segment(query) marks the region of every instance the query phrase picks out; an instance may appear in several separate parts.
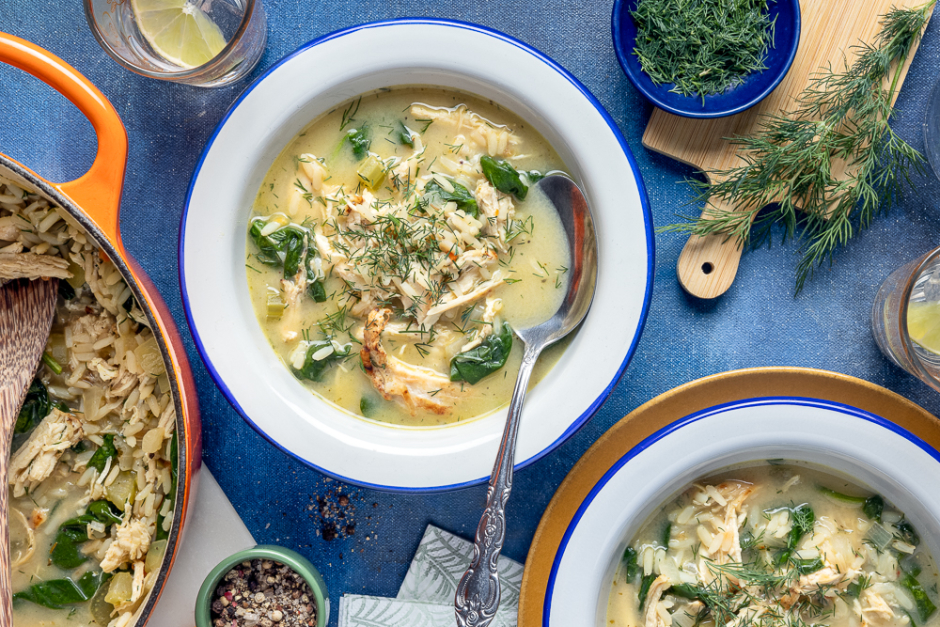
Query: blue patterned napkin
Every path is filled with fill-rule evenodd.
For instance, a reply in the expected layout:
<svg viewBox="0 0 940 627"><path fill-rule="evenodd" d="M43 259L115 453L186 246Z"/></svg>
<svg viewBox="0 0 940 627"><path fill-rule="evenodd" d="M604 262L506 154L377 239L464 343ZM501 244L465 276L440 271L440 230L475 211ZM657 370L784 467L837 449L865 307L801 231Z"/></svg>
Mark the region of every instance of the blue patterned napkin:
<svg viewBox="0 0 940 627"><path fill-rule="evenodd" d="M452 627L455 623L453 601L458 581L468 567L473 554L472 543L433 526L428 526L407 573L396 599L391 599L359 595L343 595L339 605L339 627ZM500 557L498 564L502 595L500 607L492 624L496 627L516 627L519 595L524 567L510 558Z"/></svg>

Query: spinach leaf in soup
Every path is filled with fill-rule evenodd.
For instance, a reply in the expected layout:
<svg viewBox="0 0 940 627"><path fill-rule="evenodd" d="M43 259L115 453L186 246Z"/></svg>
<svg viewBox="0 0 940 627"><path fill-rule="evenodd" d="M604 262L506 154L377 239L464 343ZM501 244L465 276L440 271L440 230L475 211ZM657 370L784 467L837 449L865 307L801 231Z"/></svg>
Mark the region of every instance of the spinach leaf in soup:
<svg viewBox="0 0 940 627"><path fill-rule="evenodd" d="M113 445L115 435L111 434L102 435L103 443L95 452L88 462L88 466L97 469L99 474L103 472L108 459L117 455L117 448Z"/></svg>
<svg viewBox="0 0 940 627"><path fill-rule="evenodd" d="M310 249L306 260L305 260L307 284L307 293L310 298L319 303L327 301L327 294L323 282L317 278L317 274L313 269L311 263L317 254L315 247Z"/></svg>
<svg viewBox="0 0 940 627"><path fill-rule="evenodd" d="M403 122L399 120L395 132L395 136L399 143L414 148L414 142L411 131L407 128Z"/></svg>
<svg viewBox="0 0 940 627"><path fill-rule="evenodd" d="M906 590L914 600L917 612L922 623L925 622L933 615L937 608L920 582L918 581L917 576L921 574L922 569L916 558L912 555L908 555L898 561L903 575L899 581L900 585Z"/></svg>
<svg viewBox="0 0 940 627"><path fill-rule="evenodd" d="M359 129L352 129L347 133L346 138L352 148L353 153L357 161L361 161L367 157L371 146L371 140L368 131L368 126L364 126Z"/></svg>
<svg viewBox="0 0 940 627"><path fill-rule="evenodd" d="M645 603L647 597L653 581L657 578L657 574L650 574L642 577L638 594L638 602L640 607L644 607Z"/></svg>
<svg viewBox="0 0 940 627"><path fill-rule="evenodd" d="M439 207L443 206L446 202L455 202L458 209L471 216L475 217L479 217L479 207L474 197L468 189L455 181L448 181L453 188L452 193L443 188L437 180L432 180L425 186L422 204L426 207L429 203Z"/></svg>
<svg viewBox="0 0 940 627"><path fill-rule="evenodd" d="M525 173L530 185L534 185L535 184L546 177L547 175L542 173L537 170L531 170Z"/></svg>
<svg viewBox="0 0 940 627"><path fill-rule="evenodd" d="M920 539L919 535L910 522L905 518L903 519L893 525L897 531L896 536L904 542L913 546L916 546L920 544Z"/></svg>
<svg viewBox="0 0 940 627"><path fill-rule="evenodd" d="M306 264L309 254L309 240L307 232L301 227L293 224L282 226L264 236L264 230L271 220L278 218L283 219L283 215L275 218L263 219L254 219L250 225L249 234L259 250L255 257L267 266L278 267L283 266L284 270L283 275L285 279L293 280L297 274L301 266Z"/></svg>
<svg viewBox="0 0 940 627"><path fill-rule="evenodd" d="M88 539L88 524L99 523L103 525L106 532L113 524L121 524L121 513L112 504L105 500L99 500L89 504L84 514L66 521L59 527L50 551L50 558L52 563L60 568L68 570L79 566L90 558L81 551L81 547Z"/></svg>
<svg viewBox="0 0 940 627"><path fill-rule="evenodd" d="M298 230L290 229L281 229L286 235L283 241L285 257L284 258L284 278L289 279L293 279L297 274L299 269L305 260L307 250L306 235Z"/></svg>
<svg viewBox="0 0 940 627"><path fill-rule="evenodd" d="M98 571L88 571L76 581L66 578L44 581L32 585L25 590L13 594L13 601L29 601L53 609L61 609L67 605L85 602L91 599L102 585L108 581L111 575Z"/></svg>
<svg viewBox="0 0 940 627"><path fill-rule="evenodd" d="M813 508L807 503L802 504L791 508L790 515L792 522L791 530L787 535L787 546L776 558L776 565L782 566L790 562L793 557L802 538L806 535L812 532L813 527L815 520L815 514ZM813 566L808 564L801 568L810 568Z"/></svg>
<svg viewBox="0 0 940 627"><path fill-rule="evenodd" d="M518 171L514 168L508 162L494 159L484 154L480 161L481 166L485 177L497 190L507 194L512 194L521 201L525 199L527 194L528 188L523 182Z"/></svg>
<svg viewBox="0 0 940 627"><path fill-rule="evenodd" d="M875 495L865 500L863 507L863 513L869 518L879 523L882 523L882 516L885 505L884 499L879 495Z"/></svg>
<svg viewBox="0 0 940 627"><path fill-rule="evenodd" d="M323 374L331 364L342 360L350 355L351 345L347 344L342 350L338 350L328 338L320 341L311 342L307 345L302 366L298 368L291 368L298 378L313 381L320 381Z"/></svg>
<svg viewBox="0 0 940 627"><path fill-rule="evenodd" d="M263 230L267 224L268 221L262 218L251 220L249 234L259 251L254 257L263 264L275 267L279 267L282 262L279 254L279 245L267 235L262 235Z"/></svg>
<svg viewBox="0 0 940 627"><path fill-rule="evenodd" d="M625 550L622 559L625 569L626 578L627 582L633 583L639 576L642 571L642 569L638 563L638 555L636 549L628 546Z"/></svg>
<svg viewBox="0 0 940 627"><path fill-rule="evenodd" d="M380 402L378 398L373 395L365 395L361 397L359 406L361 414L365 417L373 417L377 410Z"/></svg>
<svg viewBox="0 0 940 627"><path fill-rule="evenodd" d="M65 300L72 300L76 295L75 288L66 281L64 280L60 280L58 286L58 295Z"/></svg>
<svg viewBox="0 0 940 627"><path fill-rule="evenodd" d="M14 434L24 434L30 432L49 414L50 406L48 392L41 380L37 377L32 382L27 391L26 396L17 418L14 429Z"/></svg>
<svg viewBox="0 0 940 627"><path fill-rule="evenodd" d="M450 375L450 381L464 381L471 384L476 384L485 377L501 369L506 363L512 349L513 335L512 329L509 323L503 323L500 333L487 336L479 346L463 353L458 354L451 360Z"/></svg>
<svg viewBox="0 0 940 627"><path fill-rule="evenodd" d="M316 302L321 303L327 301L327 296L325 288L321 281L315 279L308 283L307 294Z"/></svg>

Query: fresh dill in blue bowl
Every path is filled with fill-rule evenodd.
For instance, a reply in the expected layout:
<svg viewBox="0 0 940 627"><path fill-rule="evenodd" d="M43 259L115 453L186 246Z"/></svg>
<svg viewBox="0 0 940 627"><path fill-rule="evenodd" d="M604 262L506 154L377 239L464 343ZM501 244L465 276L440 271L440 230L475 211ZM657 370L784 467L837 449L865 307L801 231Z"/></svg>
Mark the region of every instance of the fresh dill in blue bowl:
<svg viewBox="0 0 940 627"><path fill-rule="evenodd" d="M688 117L720 117L740 112L759 102L779 84L791 65L799 41L800 13L798 0L616 0L611 22L616 53L623 69L635 87L657 106L669 112Z"/></svg>

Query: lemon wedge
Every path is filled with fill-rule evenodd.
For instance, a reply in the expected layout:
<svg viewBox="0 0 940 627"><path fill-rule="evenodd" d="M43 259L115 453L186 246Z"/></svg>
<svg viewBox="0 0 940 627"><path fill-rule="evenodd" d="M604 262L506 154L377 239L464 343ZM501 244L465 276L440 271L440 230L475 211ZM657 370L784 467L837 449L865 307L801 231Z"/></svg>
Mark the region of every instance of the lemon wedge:
<svg viewBox="0 0 940 627"><path fill-rule="evenodd" d="M210 19L190 0L131 0L131 4L140 32L156 53L171 63L190 69L203 65L220 53L227 43L225 38L218 26Z"/></svg>
<svg viewBox="0 0 940 627"><path fill-rule="evenodd" d="M940 302L910 302L908 308L908 331L911 339L929 351L940 354Z"/></svg>

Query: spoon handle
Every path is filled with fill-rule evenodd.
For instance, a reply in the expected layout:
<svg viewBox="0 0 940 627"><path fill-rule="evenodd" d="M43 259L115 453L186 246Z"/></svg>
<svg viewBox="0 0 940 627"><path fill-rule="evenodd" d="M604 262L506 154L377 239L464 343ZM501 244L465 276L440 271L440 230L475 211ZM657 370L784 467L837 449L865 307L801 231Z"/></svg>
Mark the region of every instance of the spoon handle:
<svg viewBox="0 0 940 627"><path fill-rule="evenodd" d="M523 406L531 373L542 348L541 344L526 344L523 358L515 386L500 447L489 483L485 508L476 531L473 557L470 565L458 584L455 599L455 608L458 627L486 627L493 619L498 608L500 599L500 587L497 570L497 563L505 538L505 508L512 486L516 439Z"/></svg>

